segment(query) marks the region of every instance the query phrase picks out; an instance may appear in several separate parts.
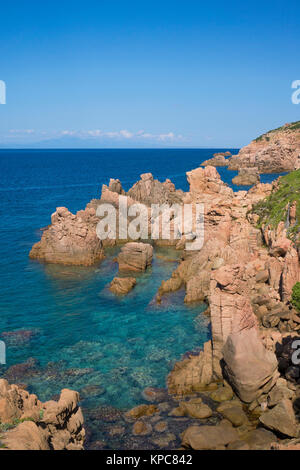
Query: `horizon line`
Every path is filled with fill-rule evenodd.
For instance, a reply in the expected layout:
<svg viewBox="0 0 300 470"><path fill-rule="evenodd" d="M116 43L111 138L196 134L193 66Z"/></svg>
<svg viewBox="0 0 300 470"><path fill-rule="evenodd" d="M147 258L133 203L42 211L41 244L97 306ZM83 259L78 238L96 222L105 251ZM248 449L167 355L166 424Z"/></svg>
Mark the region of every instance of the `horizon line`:
<svg viewBox="0 0 300 470"><path fill-rule="evenodd" d="M75 148L70 147L66 148L62 147L43 147L39 148L35 147L0 147L0 151L5 150L29 150L33 151L48 150L198 150L205 149L209 150L210 149L214 150L225 149L238 150L242 147L224 147L220 146L216 147L129 147L101 147L97 148L85 147L87 148L81 147L73 147Z"/></svg>

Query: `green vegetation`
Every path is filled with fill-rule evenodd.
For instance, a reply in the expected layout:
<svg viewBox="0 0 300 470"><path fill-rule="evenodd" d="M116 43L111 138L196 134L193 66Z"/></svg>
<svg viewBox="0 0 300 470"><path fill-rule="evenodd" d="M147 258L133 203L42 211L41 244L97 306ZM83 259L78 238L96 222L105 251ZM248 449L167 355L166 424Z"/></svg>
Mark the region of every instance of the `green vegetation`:
<svg viewBox="0 0 300 470"><path fill-rule="evenodd" d="M296 122L291 123L288 125L287 126L285 125L269 131L261 135L255 139L255 142L258 142L264 140L264 139L268 141L270 140L269 134L280 131L294 131L300 129L300 121L296 121Z"/></svg>
<svg viewBox="0 0 300 470"><path fill-rule="evenodd" d="M19 419L15 418L11 423L1 423L0 421L0 432L5 432L15 427L19 424L26 421L34 421L34 419L29 417L30 418L25 418Z"/></svg>
<svg viewBox="0 0 300 470"><path fill-rule="evenodd" d="M294 286L292 290L292 294L291 301L292 305L295 307L298 312L300 312L300 282L297 282Z"/></svg>
<svg viewBox="0 0 300 470"><path fill-rule="evenodd" d="M279 182L278 189L265 199L261 201L253 207L252 212L259 216L258 225L260 228L264 225L269 225L273 228L277 227L280 221L287 222L288 211L287 207L296 201L297 205L296 223L287 230L289 238L296 241L296 237L300 229L300 170L296 170L280 178Z"/></svg>

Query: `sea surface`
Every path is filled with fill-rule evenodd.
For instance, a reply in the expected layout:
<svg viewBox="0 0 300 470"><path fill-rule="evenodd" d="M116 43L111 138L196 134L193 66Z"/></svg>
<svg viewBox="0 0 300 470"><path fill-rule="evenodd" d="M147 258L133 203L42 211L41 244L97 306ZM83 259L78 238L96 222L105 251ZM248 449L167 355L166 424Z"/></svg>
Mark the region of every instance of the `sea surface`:
<svg viewBox="0 0 300 470"><path fill-rule="evenodd" d="M82 392L85 408L96 408L102 404L125 410L143 402L142 390L148 386L165 387L167 373L186 351L197 351L210 337L209 319L201 313L205 310L205 304L184 305L184 291L168 296L158 307L153 300L161 281L168 278L177 265L178 253L170 249L156 249L152 268L137 277L137 287L126 297L116 297L106 288L117 272L117 265L113 261L119 249L111 249L103 263L87 268L41 264L28 258L30 247L41 238L40 228L49 225L51 215L58 206L65 206L73 212L84 208L91 199L100 197L102 183L108 184L110 178L119 178L127 191L138 179L141 173L152 172L160 181L170 177L178 189L188 190L185 173L198 166L215 152L226 149L174 150L0 150L0 260L0 339L5 339L7 350L7 365L0 365L0 376L11 366L30 360L34 365L34 371L21 372L15 379L27 385L28 390L38 394L41 400L48 400L66 386ZM222 178L229 184L236 173L219 167ZM270 181L278 175L264 175L262 181ZM24 334L6 335L19 330L25 330ZM238 149L228 149L235 154Z"/></svg>

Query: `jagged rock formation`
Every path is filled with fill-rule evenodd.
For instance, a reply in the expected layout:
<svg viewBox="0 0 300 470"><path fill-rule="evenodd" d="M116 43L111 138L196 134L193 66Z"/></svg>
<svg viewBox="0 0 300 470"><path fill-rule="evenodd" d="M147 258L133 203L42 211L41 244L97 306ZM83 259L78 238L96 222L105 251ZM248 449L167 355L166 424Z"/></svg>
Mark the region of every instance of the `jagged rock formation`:
<svg viewBox="0 0 300 470"><path fill-rule="evenodd" d="M78 407L79 397L79 393L66 389L62 390L59 400L55 401L52 400L45 403L40 402L36 396L27 392L16 385L9 385L6 380L0 378L0 427L1 431L0 442L2 448L10 450L82 450L84 441L85 433L83 426L83 416L80 408Z"/></svg>
<svg viewBox="0 0 300 470"><path fill-rule="evenodd" d="M104 255L101 242L96 233L96 225L99 220L96 216L96 212L94 208L90 207L78 212L74 215L64 207L59 207L51 217L51 226L44 231L41 240L34 245L29 255L31 259L36 259L50 263L54 263L70 265L91 265L103 259Z"/></svg>
<svg viewBox="0 0 300 470"><path fill-rule="evenodd" d="M171 204L176 203L180 203L182 199L183 192L179 190L176 190L174 185L168 178L164 183L158 182L160 181L154 179L152 173L146 173L141 175L141 179L128 191L128 196L135 200L142 203L146 205L167 203Z"/></svg>
<svg viewBox="0 0 300 470"><path fill-rule="evenodd" d="M300 168L300 120L298 122L287 124L277 129L270 131L254 140L248 145L242 148L238 155L229 158L229 162L228 169L233 170L238 170L245 167L258 167L259 173L277 173L294 170Z"/></svg>

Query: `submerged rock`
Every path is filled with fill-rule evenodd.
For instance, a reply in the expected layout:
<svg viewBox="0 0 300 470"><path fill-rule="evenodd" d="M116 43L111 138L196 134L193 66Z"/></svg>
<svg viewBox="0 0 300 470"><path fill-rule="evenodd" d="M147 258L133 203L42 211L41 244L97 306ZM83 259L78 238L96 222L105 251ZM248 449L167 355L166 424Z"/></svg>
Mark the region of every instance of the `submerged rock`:
<svg viewBox="0 0 300 470"><path fill-rule="evenodd" d="M118 295L122 294L126 294L131 291L136 284L136 279L132 277L125 277L123 278L119 277L115 277L111 283L109 288L113 293Z"/></svg>
<svg viewBox="0 0 300 470"><path fill-rule="evenodd" d="M133 426L133 434L136 435L147 435L151 434L152 430L152 427L150 423L145 423L144 421L140 420L138 421L136 421Z"/></svg>
<svg viewBox="0 0 300 470"><path fill-rule="evenodd" d="M145 416L151 416L155 414L160 412L159 408L155 405L140 405L136 407L135 407L124 414L126 418L135 420Z"/></svg>

